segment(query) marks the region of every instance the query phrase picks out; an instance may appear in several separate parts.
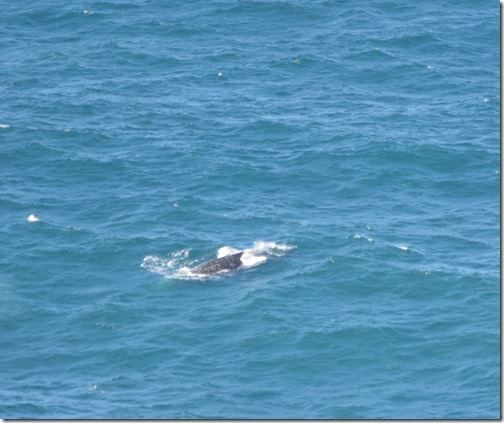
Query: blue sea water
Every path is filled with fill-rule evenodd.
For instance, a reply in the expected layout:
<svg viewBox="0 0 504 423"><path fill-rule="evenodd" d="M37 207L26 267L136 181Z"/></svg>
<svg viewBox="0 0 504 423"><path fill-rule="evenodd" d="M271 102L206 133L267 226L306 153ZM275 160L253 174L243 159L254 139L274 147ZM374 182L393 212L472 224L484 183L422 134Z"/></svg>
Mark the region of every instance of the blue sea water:
<svg viewBox="0 0 504 423"><path fill-rule="evenodd" d="M500 418L499 141L499 6L494 2L471 1L221 0L113 0L70 2L2 2L0 21L0 301L0 418ZM242 270L205 278L190 274L190 267L233 251L246 251L253 260Z"/></svg>

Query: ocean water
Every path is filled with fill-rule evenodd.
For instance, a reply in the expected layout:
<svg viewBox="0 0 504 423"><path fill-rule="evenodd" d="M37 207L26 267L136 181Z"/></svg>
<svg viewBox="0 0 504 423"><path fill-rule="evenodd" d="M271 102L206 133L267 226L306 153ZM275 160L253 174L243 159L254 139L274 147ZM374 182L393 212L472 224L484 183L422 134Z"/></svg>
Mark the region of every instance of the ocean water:
<svg viewBox="0 0 504 423"><path fill-rule="evenodd" d="M70 2L3 2L0 17L0 301L0 418L500 418L499 72L499 8L496 2L451 1L211 0L203 1L113 0ZM205 261L243 250L249 259L240 270L203 277L189 269Z"/></svg>

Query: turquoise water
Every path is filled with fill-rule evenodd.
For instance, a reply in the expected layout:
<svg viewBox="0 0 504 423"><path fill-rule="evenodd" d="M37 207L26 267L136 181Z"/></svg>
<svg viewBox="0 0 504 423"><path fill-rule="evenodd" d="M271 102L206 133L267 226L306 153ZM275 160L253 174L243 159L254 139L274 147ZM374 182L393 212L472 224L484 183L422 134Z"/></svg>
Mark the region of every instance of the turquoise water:
<svg viewBox="0 0 504 423"><path fill-rule="evenodd" d="M499 7L491 2L316 1L164 1L154 0L63 2L41 1L3 3L0 18L0 214L0 340L0 417L10 418L500 418L499 143ZM232 251L245 251L253 260L242 270L204 278L190 274L191 267Z"/></svg>

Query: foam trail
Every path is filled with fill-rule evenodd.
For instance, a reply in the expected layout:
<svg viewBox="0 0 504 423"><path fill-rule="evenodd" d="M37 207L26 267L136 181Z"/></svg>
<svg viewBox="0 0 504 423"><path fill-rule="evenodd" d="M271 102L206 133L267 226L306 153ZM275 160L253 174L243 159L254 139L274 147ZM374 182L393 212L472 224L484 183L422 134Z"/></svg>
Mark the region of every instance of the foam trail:
<svg viewBox="0 0 504 423"><path fill-rule="evenodd" d="M255 241L253 247L249 251L257 253L266 253L270 255L281 256L285 255L285 253L296 248L296 246L278 244L274 242L264 241Z"/></svg>
<svg viewBox="0 0 504 423"><path fill-rule="evenodd" d="M150 272L162 275L170 279L200 279L200 278L192 274L191 270L186 264L191 249L183 249L174 253L167 259L161 257L149 255L144 258L140 266Z"/></svg>

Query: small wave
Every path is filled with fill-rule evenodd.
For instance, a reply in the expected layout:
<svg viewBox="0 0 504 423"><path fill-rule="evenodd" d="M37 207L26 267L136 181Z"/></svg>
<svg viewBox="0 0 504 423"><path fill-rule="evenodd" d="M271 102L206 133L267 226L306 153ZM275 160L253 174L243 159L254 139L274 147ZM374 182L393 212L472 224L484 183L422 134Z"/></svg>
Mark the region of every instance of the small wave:
<svg viewBox="0 0 504 423"><path fill-rule="evenodd" d="M368 237L364 235L359 234L355 234L353 238L356 239L364 239L370 242L372 242L375 240L372 238Z"/></svg>
<svg viewBox="0 0 504 423"><path fill-rule="evenodd" d="M26 218L27 223L28 222L33 223L40 222L46 226L48 226L62 230L69 231L75 231L80 232L84 230L82 227L70 225L64 225L53 221L49 221L45 219L44 220L37 215L33 213Z"/></svg>
<svg viewBox="0 0 504 423"><path fill-rule="evenodd" d="M192 249L183 249L172 254L166 258L150 255L146 256L143 260L140 266L150 272L162 275L168 279L197 280L202 280L214 277L216 275L200 275L191 273L191 268L201 263L196 262L200 260L191 260L189 256ZM241 269L248 269L264 263L272 256L278 257L283 256L289 251L296 248L295 246L278 244L274 242L264 241L256 241L251 248L244 249L240 249L230 246L226 246L220 247L217 251L216 258L220 258L241 252L244 252L241 258L242 264Z"/></svg>
<svg viewBox="0 0 504 423"><path fill-rule="evenodd" d="M98 394L105 393L105 392L99 385L95 384L91 385L87 388L87 393L90 394Z"/></svg>
<svg viewBox="0 0 504 423"><path fill-rule="evenodd" d="M410 247L409 247L405 245L395 245L393 246L403 251L410 251Z"/></svg>

